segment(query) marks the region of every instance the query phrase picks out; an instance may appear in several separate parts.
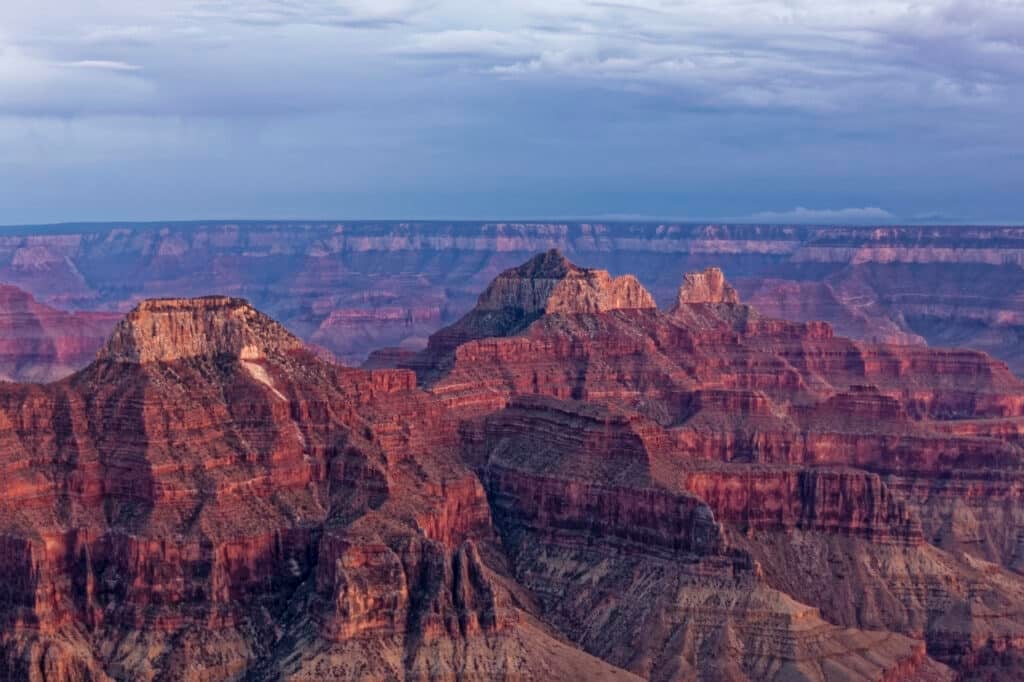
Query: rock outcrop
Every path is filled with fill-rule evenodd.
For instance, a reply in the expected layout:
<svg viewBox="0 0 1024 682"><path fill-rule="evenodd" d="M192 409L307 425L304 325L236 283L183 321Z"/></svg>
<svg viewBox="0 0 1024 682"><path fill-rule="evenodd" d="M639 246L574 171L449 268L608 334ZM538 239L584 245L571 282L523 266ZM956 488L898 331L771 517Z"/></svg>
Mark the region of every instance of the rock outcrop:
<svg viewBox="0 0 1024 682"><path fill-rule="evenodd" d="M449 355L460 345L470 340L507 336L517 333L544 315L571 315L604 313L617 310L653 310L657 307L653 298L633 276L626 275L613 279L607 271L582 268L571 263L559 252L553 249L534 257L521 266L507 270L498 275L479 298L475 307L457 322L431 336L427 345L427 356L420 366L427 370L447 364Z"/></svg>
<svg viewBox="0 0 1024 682"><path fill-rule="evenodd" d="M620 309L643 309L656 307L652 297L632 275L626 275L613 279L607 271L581 268L571 263L557 250L553 249L532 259L523 265L500 274L478 300L475 311L496 311L517 310L527 317L555 313L597 313Z"/></svg>
<svg viewBox="0 0 1024 682"><path fill-rule="evenodd" d="M579 267L551 250L499 275L466 316L433 336L424 351L377 353L374 362L408 367L359 371L325 360L271 318L232 296L144 301L126 316L88 368L49 385L0 384L0 678L38 680L426 679L887 680L1018 679L1024 667L1024 384L1004 364L976 351L865 343L844 338L823 322L791 322L758 315L714 270L687 277L671 311L658 310L637 280ZM23 257L43 269L64 261Z"/></svg>
<svg viewBox="0 0 1024 682"><path fill-rule="evenodd" d="M519 397L512 406L488 419L484 429L489 452L482 468L500 530L518 579L538 595L550 619L585 649L649 679L862 679L953 679L950 670L928 658L923 643L892 632L840 628L825 621L817 610L773 588L750 553L739 549L728 539L731 517L716 496L697 483L689 490L673 481L671 454L649 440L651 429L638 420L590 406ZM748 472L760 497L747 511L773 513L773 501L802 507L810 528L829 520L828 498L773 487L771 470L762 477ZM840 533L848 532L858 506L875 507L878 484L852 493L847 511L837 511ZM784 528L786 521L772 519L765 526ZM727 476L723 486L736 489ZM888 530L887 517L878 524Z"/></svg>
<svg viewBox="0 0 1024 682"><path fill-rule="evenodd" d="M922 639L930 656L975 675L1013 675L1019 653L1010 642L1024 631L1024 606L1016 566L1019 524L1016 495L1024 453L1018 439L1024 385L1002 364L979 353L860 343L836 336L828 324L775 321L708 291L726 291L724 280L693 297L695 277L687 277L672 312L618 310L576 318L548 314L511 334L463 342L440 373L420 372L422 382L466 421L470 446L466 458L483 476L520 578L541 594L559 595L572 588L556 579L563 565L607 575L610 554L630 555L628 578L599 594L627 594L639 576L664 575L652 562L694 551L691 514L667 507L684 504L704 509L721 549L704 552L741 565L764 584L818 609L831 624ZM575 635L584 647L636 672L657 677L679 652L665 641L691 641L700 634L669 629L673 637L614 655L606 631L588 624ZM650 612L649 600L613 600L613 614L631 625L609 628L623 635L643 623L675 623L683 616ZM601 610L589 589L578 593L578 610L565 610L571 601L552 596L546 607L566 630ZM744 674L786 666L766 647L754 646L762 657L737 664ZM786 570L802 551L831 559L813 564L818 573ZM946 606L963 615L940 623L929 615ZM955 575L970 575L977 593L962 588ZM998 619L983 615L987 604L997 604ZM849 590L829 591L832 582L850 584ZM991 565L992 573L980 578L978 565ZM698 593L707 583L687 578ZM607 551L562 548L591 548L600 541ZM716 674L697 665L698 675Z"/></svg>
<svg viewBox="0 0 1024 682"><path fill-rule="evenodd" d="M0 622L0 678L9 679L76 680L139 679L342 679L355 677L560 677L631 679L630 675L566 643L522 596L501 559L483 485L460 461L456 425L437 401L417 389L410 371L356 371L322 360L276 323L236 298L145 301L123 320L93 364L64 381L44 386L0 384L0 470L6 483L0 494Z"/></svg>
<svg viewBox="0 0 1024 682"><path fill-rule="evenodd" d="M116 326L109 341L97 356L103 360L144 363L177 361L203 357L232 356L248 361L303 348L303 343L277 323L254 309L245 300L219 296L211 296L194 299L159 299L144 301Z"/></svg>
<svg viewBox="0 0 1024 682"><path fill-rule="evenodd" d="M676 299L677 306L695 304L736 304L740 303L738 292L725 279L724 273L719 268L709 267L702 272L692 273L687 273L684 277Z"/></svg>

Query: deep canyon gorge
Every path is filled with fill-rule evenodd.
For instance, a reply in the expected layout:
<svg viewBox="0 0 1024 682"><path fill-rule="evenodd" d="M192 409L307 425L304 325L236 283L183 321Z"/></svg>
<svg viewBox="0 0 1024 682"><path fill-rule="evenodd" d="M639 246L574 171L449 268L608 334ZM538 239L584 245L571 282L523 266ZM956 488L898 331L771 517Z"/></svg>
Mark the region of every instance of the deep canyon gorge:
<svg viewBox="0 0 1024 682"><path fill-rule="evenodd" d="M0 677L37 681L413 679L887 680L1021 679L1024 669L1024 384L1017 375L1024 286L1024 230L1005 228L852 228L368 223L353 225L66 226L0 240L0 279L10 283L8 323L33 350L34 365L10 350L9 375L30 381L83 367L53 383L0 382L0 633Z"/></svg>

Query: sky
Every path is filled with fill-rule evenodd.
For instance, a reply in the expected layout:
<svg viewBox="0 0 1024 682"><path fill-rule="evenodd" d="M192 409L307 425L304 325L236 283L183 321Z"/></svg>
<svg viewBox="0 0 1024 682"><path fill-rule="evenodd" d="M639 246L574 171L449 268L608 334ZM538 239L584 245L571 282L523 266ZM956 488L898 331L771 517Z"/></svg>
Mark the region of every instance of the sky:
<svg viewBox="0 0 1024 682"><path fill-rule="evenodd" d="M246 218L657 219L828 223L987 222L1024 224L1024 0L884 2L876 0L490 0L3 0L0 4L0 225L76 221Z"/></svg>

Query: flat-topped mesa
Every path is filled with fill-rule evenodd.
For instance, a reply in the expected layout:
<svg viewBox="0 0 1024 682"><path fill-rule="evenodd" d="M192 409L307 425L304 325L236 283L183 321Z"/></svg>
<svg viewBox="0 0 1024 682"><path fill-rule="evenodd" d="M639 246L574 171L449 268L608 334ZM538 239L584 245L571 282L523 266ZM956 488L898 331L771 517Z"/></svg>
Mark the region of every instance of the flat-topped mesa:
<svg viewBox="0 0 1024 682"><path fill-rule="evenodd" d="M620 309L643 309L656 307L653 298L632 274L614 278L605 270L582 268L574 265L555 248L536 256L521 266L504 271L491 284L478 300L476 310L490 310L517 309L528 315L554 313L597 313Z"/></svg>
<svg viewBox="0 0 1024 682"><path fill-rule="evenodd" d="M118 324L108 342L98 353L98 359L137 363L166 362L198 357L235 356L243 360L253 360L303 348L303 343L278 323L256 310L244 299L221 296L207 296L193 299L154 299L143 301Z"/></svg>
<svg viewBox="0 0 1024 682"><path fill-rule="evenodd" d="M739 304L739 294L726 280L723 271L716 267L708 267L702 272L693 272L685 274L677 296L677 307L684 304Z"/></svg>

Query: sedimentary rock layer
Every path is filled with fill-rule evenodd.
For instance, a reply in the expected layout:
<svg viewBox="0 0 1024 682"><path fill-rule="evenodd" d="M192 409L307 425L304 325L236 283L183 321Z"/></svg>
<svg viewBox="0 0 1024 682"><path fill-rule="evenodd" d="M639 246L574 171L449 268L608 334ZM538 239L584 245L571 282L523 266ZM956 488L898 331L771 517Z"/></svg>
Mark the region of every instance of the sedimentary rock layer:
<svg viewBox="0 0 1024 682"><path fill-rule="evenodd" d="M43 382L61 378L86 365L91 361L121 315L113 312L66 312L40 303L27 293L11 285L0 285L0 379Z"/></svg>
<svg viewBox="0 0 1024 682"><path fill-rule="evenodd" d="M691 664L707 623L692 632L670 627L681 619L629 590L666 571L655 562L687 556L702 577L714 555L731 569L710 582L720 591L737 582L781 590L815 608L833 625L898 633L924 642L929 655L970 674L1013 677L1019 655L1012 642L1024 632L1023 584L1016 573L1020 516L1016 498L1024 460L1020 432L1023 384L1001 363L979 353L863 343L840 338L824 323L795 323L765 318L708 283L704 274L686 277L672 311L619 310L593 315L551 313L503 336L466 339L442 361L432 356L433 343L411 365L428 387L469 424L466 460L483 475L505 543L513 545L517 577L548 598L544 605L588 650L644 675L662 676L682 650ZM624 577L599 596L632 594L614 606L602 624L623 639L642 623L657 623L668 639L625 653L596 625L572 629L601 609L589 589L576 593L576 602L559 597L572 589L561 572L573 565L568 575L608 575L610 556L627 556ZM737 659L732 674L754 676L787 666L770 647L752 644L753 635L730 635L734 652L753 646L759 657ZM789 570L803 552L818 558L812 570ZM700 592L710 583L690 577L672 579ZM697 664L697 675L718 674ZM936 620L936 612L961 614ZM693 514L705 520L697 532ZM969 590L955 576L968 576ZM420 368L426 357L434 372Z"/></svg>
<svg viewBox="0 0 1024 682"><path fill-rule="evenodd" d="M0 281L14 283L47 305L78 310L129 310L140 298L197 296L215 293L246 297L304 339L324 346L349 363L358 363L374 348L403 345L419 349L431 332L458 319L472 308L479 293L499 273L553 247L575 260L617 275L635 274L663 307L675 300L683 273L715 266L727 272L743 300L772 304L763 313L798 320L822 319L836 324L842 335L878 342L927 342L936 346L966 346L994 353L1020 374L1024 369L1024 231L1021 227L916 226L871 228L652 223L486 223L342 222L107 224L6 228L0 242Z"/></svg>
<svg viewBox="0 0 1024 682"><path fill-rule="evenodd" d="M85 680L126 679L300 679L431 676L444 678L576 675L626 679L631 676L576 649L522 604L499 556L483 485L459 460L455 423L439 403L416 389L412 372L352 370L321 360L276 323L237 299L207 298L144 302L121 322L94 364L61 382L44 386L0 385L0 470L6 483L0 495L0 555L5 578L0 594L0 675L6 679Z"/></svg>
<svg viewBox="0 0 1024 682"><path fill-rule="evenodd" d="M1024 384L1003 363L977 351L871 343L842 338L827 323L776 320L741 302L720 271L680 277L680 291L660 310L637 280L574 265L558 252L547 251L499 275L469 313L435 335L422 352L391 351L373 356L379 370L355 370L322 358L270 317L231 296L144 301L124 318L91 365L58 383L0 385L0 677L36 680L430 679L887 680L1018 679L1024 672L1024 553ZM33 251L18 263L58 263Z"/></svg>

